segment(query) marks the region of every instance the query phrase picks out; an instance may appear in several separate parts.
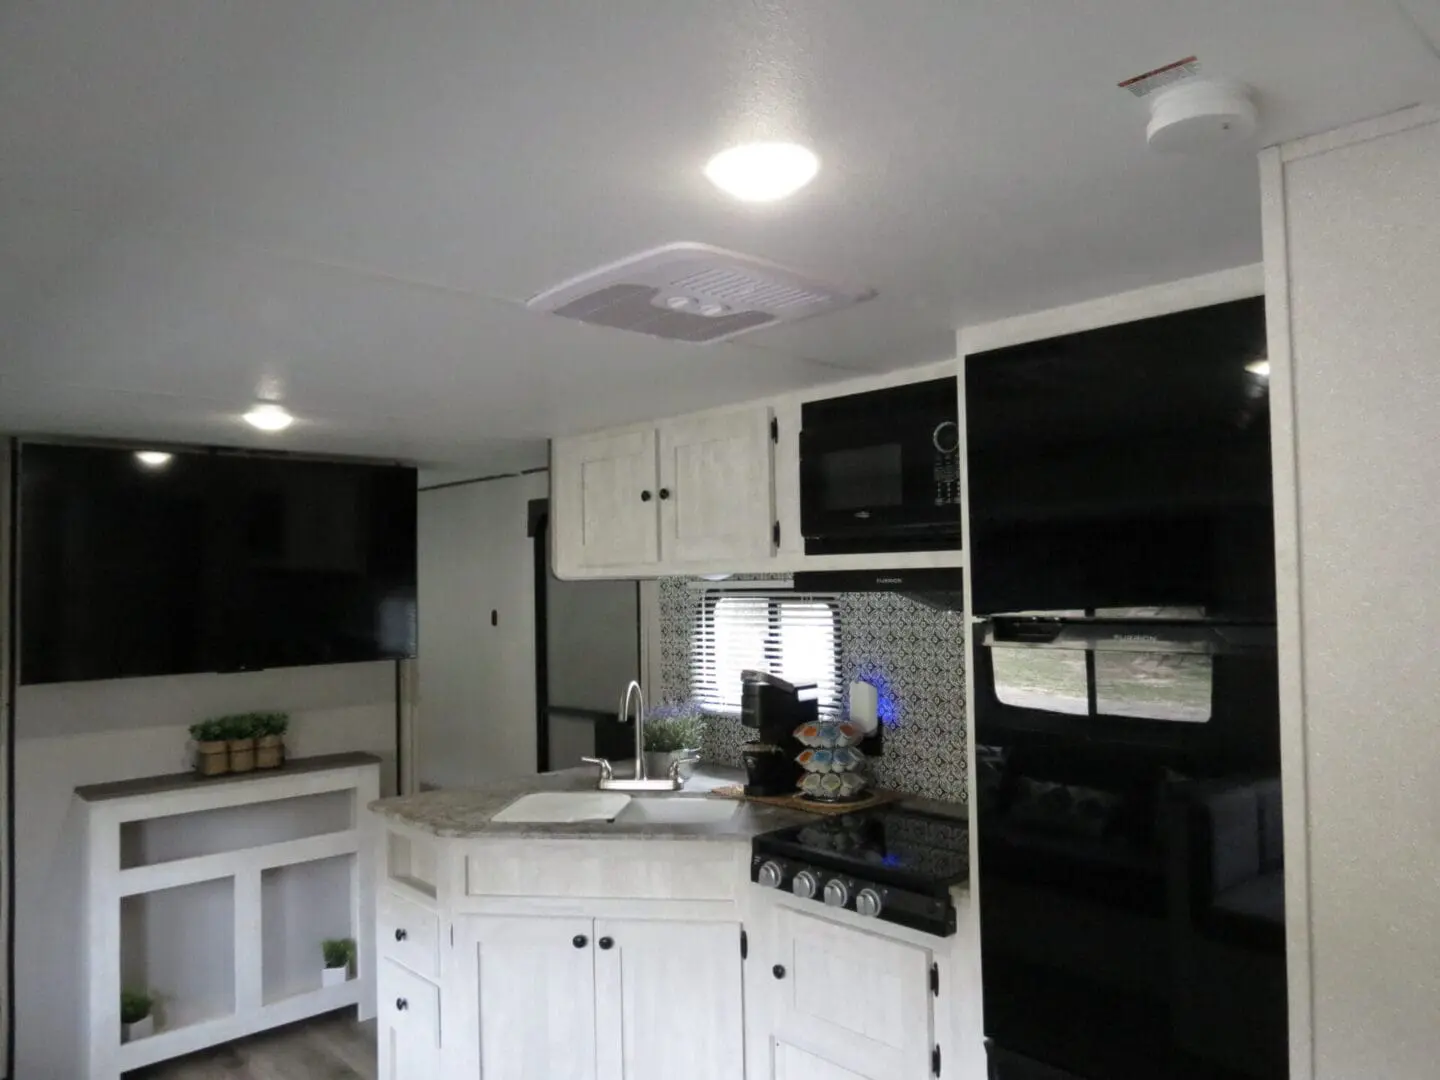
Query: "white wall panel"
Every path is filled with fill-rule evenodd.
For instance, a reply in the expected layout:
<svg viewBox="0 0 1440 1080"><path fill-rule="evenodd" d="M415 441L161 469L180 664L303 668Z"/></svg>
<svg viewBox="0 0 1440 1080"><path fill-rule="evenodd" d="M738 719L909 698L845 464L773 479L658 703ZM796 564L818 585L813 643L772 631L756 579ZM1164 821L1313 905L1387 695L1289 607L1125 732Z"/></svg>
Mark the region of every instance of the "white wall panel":
<svg viewBox="0 0 1440 1080"><path fill-rule="evenodd" d="M1276 439L1277 533L1281 610L1282 710L1287 742L1287 865L1291 898L1292 1003L1297 1008L1294 1080L1351 1080L1362 1075L1407 1080L1433 1077L1440 1054L1440 740L1436 736L1440 681L1434 643L1440 636L1440 113L1414 110L1266 154L1266 247ZM1303 772L1303 797L1308 806L1292 802L1291 776ZM1296 917L1308 923L1308 938L1296 935Z"/></svg>

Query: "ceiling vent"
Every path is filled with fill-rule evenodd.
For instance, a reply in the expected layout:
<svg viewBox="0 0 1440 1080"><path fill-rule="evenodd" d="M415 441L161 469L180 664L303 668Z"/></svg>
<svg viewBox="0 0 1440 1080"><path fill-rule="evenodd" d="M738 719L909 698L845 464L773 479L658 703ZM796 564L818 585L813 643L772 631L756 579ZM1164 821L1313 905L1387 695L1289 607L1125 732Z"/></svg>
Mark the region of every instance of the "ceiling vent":
<svg viewBox="0 0 1440 1080"><path fill-rule="evenodd" d="M847 306L874 296L874 291L856 291L816 281L797 272L757 258L701 244L681 242L649 250L569 280L528 300L529 308L604 327L639 332L668 340L704 344L725 340L763 327L795 321Z"/></svg>

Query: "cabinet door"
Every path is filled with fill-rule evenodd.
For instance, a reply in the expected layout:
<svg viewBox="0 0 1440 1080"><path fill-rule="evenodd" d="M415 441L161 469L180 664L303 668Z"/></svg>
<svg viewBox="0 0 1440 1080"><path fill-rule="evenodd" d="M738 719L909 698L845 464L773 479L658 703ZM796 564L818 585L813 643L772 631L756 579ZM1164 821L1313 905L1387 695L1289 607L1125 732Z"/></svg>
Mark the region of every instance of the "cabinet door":
<svg viewBox="0 0 1440 1080"><path fill-rule="evenodd" d="M879 1077L868 1077L837 1065L816 1055L778 1039L773 1044L773 1067L770 1080L884 1080Z"/></svg>
<svg viewBox="0 0 1440 1080"><path fill-rule="evenodd" d="M716 562L720 560L767 558L772 554L774 515L772 451L769 408L757 407L704 418L663 423L659 428L662 556L666 562Z"/></svg>
<svg viewBox="0 0 1440 1080"><path fill-rule="evenodd" d="M629 433L555 440L552 461L552 518L556 574L561 575L617 567L638 567L656 563L659 557L656 433L651 429Z"/></svg>
<svg viewBox="0 0 1440 1080"><path fill-rule="evenodd" d="M613 920L596 920L596 1008L600 1080L744 1080L744 1033L740 933L738 924Z"/></svg>
<svg viewBox="0 0 1440 1080"><path fill-rule="evenodd" d="M383 960L378 968L377 1051L379 1080L431 1080L440 1072L440 1004L438 987L406 970L391 960Z"/></svg>
<svg viewBox="0 0 1440 1080"><path fill-rule="evenodd" d="M776 1043L789 1043L860 1074L894 1080L919 1080L930 1074L933 1039L933 1001L930 988L931 952L919 946L782 908L776 912L779 967L774 968Z"/></svg>
<svg viewBox="0 0 1440 1080"><path fill-rule="evenodd" d="M463 1074L468 1080L595 1080L595 955L591 920L574 918L520 918L477 916L464 919L457 929L457 940L463 951L458 980L467 996L464 1013L469 1030L456 1035L467 1043L464 1051L451 1057L466 1063Z"/></svg>

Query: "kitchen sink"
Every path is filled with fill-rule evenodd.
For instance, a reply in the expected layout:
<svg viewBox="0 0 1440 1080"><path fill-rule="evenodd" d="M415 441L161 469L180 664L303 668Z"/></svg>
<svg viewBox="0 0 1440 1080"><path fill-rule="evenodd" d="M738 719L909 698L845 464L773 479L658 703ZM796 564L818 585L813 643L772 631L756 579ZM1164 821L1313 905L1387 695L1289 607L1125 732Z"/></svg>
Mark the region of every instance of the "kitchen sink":
<svg viewBox="0 0 1440 1080"><path fill-rule="evenodd" d="M731 819L741 806L737 800L710 798L702 796L651 796L634 798L615 820L617 824L638 824L645 823L683 825L720 824Z"/></svg>
<svg viewBox="0 0 1440 1080"><path fill-rule="evenodd" d="M614 820L631 802L631 796L622 793L591 791L578 792L545 792L526 795L509 804L490 819L496 823L570 823Z"/></svg>

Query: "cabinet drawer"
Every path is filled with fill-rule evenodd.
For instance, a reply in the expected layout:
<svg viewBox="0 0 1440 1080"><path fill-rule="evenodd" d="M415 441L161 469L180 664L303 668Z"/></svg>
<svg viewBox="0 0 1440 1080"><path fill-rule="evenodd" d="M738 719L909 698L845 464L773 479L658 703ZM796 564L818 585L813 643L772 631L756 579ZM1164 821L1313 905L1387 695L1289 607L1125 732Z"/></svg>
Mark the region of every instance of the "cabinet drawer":
<svg viewBox="0 0 1440 1080"><path fill-rule="evenodd" d="M438 978L439 922L437 914L409 900L387 891L381 891L377 923L380 956L397 962L417 973L431 979Z"/></svg>
<svg viewBox="0 0 1440 1080"><path fill-rule="evenodd" d="M378 1012L383 1024L403 1035L406 1042L436 1046L440 1045L440 1000L438 987L408 971L392 961L383 961L380 966L378 985Z"/></svg>

